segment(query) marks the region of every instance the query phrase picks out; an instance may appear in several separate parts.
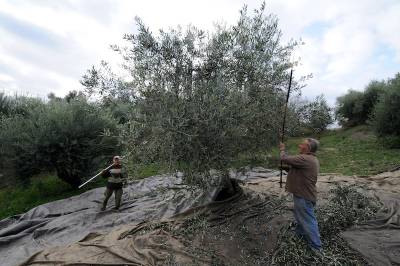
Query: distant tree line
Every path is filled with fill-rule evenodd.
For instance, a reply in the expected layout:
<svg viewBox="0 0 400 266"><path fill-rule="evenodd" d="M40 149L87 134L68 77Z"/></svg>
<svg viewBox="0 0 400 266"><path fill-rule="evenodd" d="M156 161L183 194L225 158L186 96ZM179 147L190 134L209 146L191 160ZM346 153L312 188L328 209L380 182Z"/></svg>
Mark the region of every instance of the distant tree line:
<svg viewBox="0 0 400 266"><path fill-rule="evenodd" d="M400 73L397 73L394 78L389 79L386 81L371 81L363 91L358 91L350 90L344 95L337 99L336 116L340 124L345 127L351 127L359 125L371 125L374 129L378 137L379 137L391 147L400 147Z"/></svg>

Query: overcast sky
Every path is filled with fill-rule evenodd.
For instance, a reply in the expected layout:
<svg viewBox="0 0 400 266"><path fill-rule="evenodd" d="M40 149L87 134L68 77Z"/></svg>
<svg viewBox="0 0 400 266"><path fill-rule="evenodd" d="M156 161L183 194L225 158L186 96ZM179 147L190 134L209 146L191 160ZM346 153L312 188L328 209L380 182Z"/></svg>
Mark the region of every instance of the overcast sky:
<svg viewBox="0 0 400 266"><path fill-rule="evenodd" d="M10 94L16 93L26 95L44 97L51 92L61 96L74 89L82 89L78 81L87 69L103 60L117 63L117 56L110 50L109 44L122 44L122 34L135 31L134 17L139 16L154 33L159 29L191 24L203 29L212 30L214 22L225 21L228 25L235 23L239 16L239 11L246 3L251 11L260 6L262 1L222 0L167 0L130 0L0 0L0 90ZM346 92L349 88L362 90L371 79L381 80L393 77L395 73L400 72L400 0L268 0L266 4L266 12L277 15L285 40L302 38L305 43L296 53L301 59L301 66L295 69L295 76L313 73L313 78L307 82L307 87L303 89L303 94L311 98L321 94L325 95L330 104L334 104L336 97Z"/></svg>

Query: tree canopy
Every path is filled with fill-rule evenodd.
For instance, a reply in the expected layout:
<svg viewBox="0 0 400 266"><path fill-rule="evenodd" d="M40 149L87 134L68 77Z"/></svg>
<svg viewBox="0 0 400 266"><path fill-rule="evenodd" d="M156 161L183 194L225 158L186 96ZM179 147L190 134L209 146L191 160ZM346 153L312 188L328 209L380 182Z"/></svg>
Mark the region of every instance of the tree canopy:
<svg viewBox="0 0 400 266"><path fill-rule="evenodd" d="M265 4L260 8L250 15L245 6L240 12L240 17L236 24L231 26L216 25L214 32L207 32L190 25L184 32L181 27L167 31L162 30L157 34L153 34L140 18L136 18L137 33L125 34L126 46L113 46L114 50L120 53L124 61L124 67L131 75L132 81L126 84L135 106L122 136L133 152L136 160L143 162L163 162L172 169L185 170L187 179L196 183L207 183L210 169L226 170L230 163L239 153L268 149L278 141L281 118L289 76L288 70L296 63L290 60L293 50L300 44L296 40L283 44L277 18L273 15L265 15ZM98 83L97 70L91 69L81 83L95 85L89 88L101 90L105 87ZM293 84L294 91L300 87L300 83L296 80Z"/></svg>

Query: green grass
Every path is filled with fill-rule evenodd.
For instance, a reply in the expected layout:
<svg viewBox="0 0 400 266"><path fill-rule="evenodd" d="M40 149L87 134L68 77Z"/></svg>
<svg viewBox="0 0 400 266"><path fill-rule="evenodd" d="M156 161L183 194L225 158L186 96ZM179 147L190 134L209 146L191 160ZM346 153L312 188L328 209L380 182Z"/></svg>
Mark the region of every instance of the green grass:
<svg viewBox="0 0 400 266"><path fill-rule="evenodd" d="M161 165L156 163L149 163L151 164L143 165L130 165L128 166L129 176L130 179L140 179L145 178L151 176L162 174L166 172L167 172L167 167Z"/></svg>
<svg viewBox="0 0 400 266"><path fill-rule="evenodd" d="M320 138L321 146L318 155L321 166L321 171L326 173L331 172L340 173L346 175L371 175L386 171L400 165L400 149L388 149L375 137L367 127L358 127L347 130L328 132Z"/></svg>
<svg viewBox="0 0 400 266"><path fill-rule="evenodd" d="M0 219L6 218L6 217L26 212L36 206L46 203L80 194L90 189L101 186L104 186L104 180L99 179L89 184L81 189L74 189L68 184L64 182L54 175L42 175L42 176L33 177L30 185L26 187L21 186L4 188L0 190Z"/></svg>
<svg viewBox="0 0 400 266"><path fill-rule="evenodd" d="M390 170L400 165L400 149L390 149L385 147L376 137L366 125L344 130L333 130L326 132L317 138L320 142L320 147L317 153L320 163L320 173L336 173L346 175L357 175L362 176L367 175L371 175ZM277 168L279 161L277 160L278 152L277 146L268 153L270 157L264 156L267 160L263 160L262 165L266 167ZM298 145L304 138L291 138L285 142L290 155L298 154Z"/></svg>

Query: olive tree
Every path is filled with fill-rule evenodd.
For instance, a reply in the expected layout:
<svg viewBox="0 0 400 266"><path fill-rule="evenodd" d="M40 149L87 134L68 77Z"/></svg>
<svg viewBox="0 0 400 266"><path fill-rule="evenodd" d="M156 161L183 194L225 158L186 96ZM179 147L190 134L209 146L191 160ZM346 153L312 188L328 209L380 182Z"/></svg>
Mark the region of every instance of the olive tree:
<svg viewBox="0 0 400 266"><path fill-rule="evenodd" d="M362 111L363 93L358 91L350 90L346 94L337 98L336 109L336 118L342 126L349 126L349 127L361 124L363 119L362 116Z"/></svg>
<svg viewBox="0 0 400 266"><path fill-rule="evenodd" d="M123 136L132 151L135 159L141 162L159 162L167 165L172 169L184 170L187 182L203 185L215 180L221 181L229 187L227 170L233 160L241 153L268 149L277 143L285 97L285 92L289 79L288 70L295 64L289 60L292 52L299 44L296 40L282 45L281 32L278 27L278 20L274 15L264 15L265 5L253 13L249 15L246 6L241 10L238 22L232 26L217 25L212 33L190 26L184 31L179 27L168 31L160 30L159 34L153 34L140 19L136 17L137 33L124 35L127 46L113 46L115 51L119 52L124 60L124 68L131 74L132 80L130 87L135 97L134 108ZM210 173L211 169L219 170L220 178L214 179ZM299 88L300 82L294 82L294 89ZM85 80L91 80L94 75L87 75Z"/></svg>
<svg viewBox="0 0 400 266"><path fill-rule="evenodd" d="M372 123L377 134L384 142L387 146L394 148L400 148L400 73L397 73L394 78L388 80L386 84L385 91L380 97L379 101L375 106L373 112L373 116Z"/></svg>
<svg viewBox="0 0 400 266"><path fill-rule="evenodd" d="M324 96L320 95L315 98L315 100L305 105L304 120L303 122L305 127L312 131L314 134L318 134L326 130L328 126L334 122L333 116L332 114L332 110L327 103Z"/></svg>
<svg viewBox="0 0 400 266"><path fill-rule="evenodd" d="M74 187L78 187L82 177L86 177L99 167L100 163L104 163L105 157L110 158L115 152L119 151L119 146L117 128L115 121L96 106L87 102L77 96L75 99L56 100L46 103L42 103L22 114L4 118L0 120L0 162L6 166L8 178L17 177L20 182L28 183L30 177L44 171L55 171L57 176Z"/></svg>
<svg viewBox="0 0 400 266"><path fill-rule="evenodd" d="M341 124L344 126L349 126L349 127L368 123L372 119L373 111L379 99L384 93L387 86L386 81L380 81L372 80L366 87L362 92L358 91L350 90L346 94L342 96L337 98L336 116Z"/></svg>

